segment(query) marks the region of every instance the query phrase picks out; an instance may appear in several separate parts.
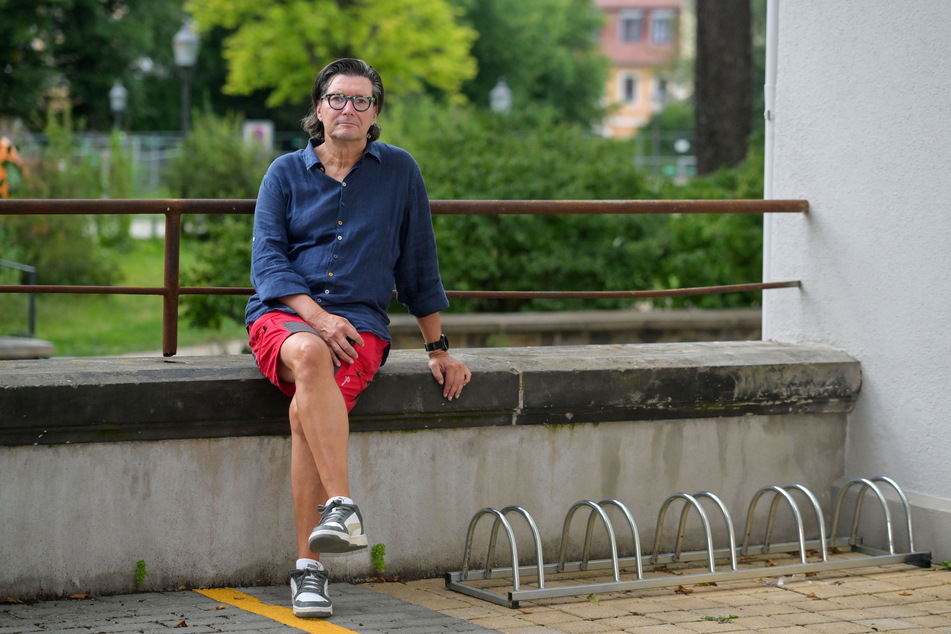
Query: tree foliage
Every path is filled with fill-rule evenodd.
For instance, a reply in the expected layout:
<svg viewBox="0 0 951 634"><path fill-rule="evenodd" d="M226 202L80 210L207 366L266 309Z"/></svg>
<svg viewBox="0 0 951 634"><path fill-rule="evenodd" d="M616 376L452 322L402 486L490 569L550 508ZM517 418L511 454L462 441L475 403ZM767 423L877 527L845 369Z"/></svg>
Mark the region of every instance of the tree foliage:
<svg viewBox="0 0 951 634"><path fill-rule="evenodd" d="M148 58L160 66L171 61L171 38L181 24L181 0L150 0L146 2L131 2L126 0L0 0L0 97L0 115L21 117L32 127L41 127L52 94L67 97L74 114L96 129L108 128L111 120L107 93L117 78L131 79L141 60ZM130 87L130 101L139 102L138 94Z"/></svg>
<svg viewBox="0 0 951 634"><path fill-rule="evenodd" d="M468 52L476 32L457 24L457 12L443 0L290 0L278 3L265 3L254 0L187 0L186 6L203 30L218 26L234 30L224 41L224 54L230 68L224 91L231 94L246 94L255 90L270 89L269 104L295 103L310 92L316 72L327 63L338 57L360 57L372 64L384 78L388 91L408 93L435 90L452 95L458 92L463 82L475 73L475 64Z"/></svg>
<svg viewBox="0 0 951 634"><path fill-rule="evenodd" d="M589 133L581 126L564 122L553 110L538 109L521 111L509 116L494 116L467 107L448 111L416 105L409 114L398 109L395 117L409 122L402 130L398 124L387 138L409 149L419 161L432 199L592 200L642 198L647 191L642 178L633 168L630 146L625 142L600 138ZM447 288L466 290L626 290L652 287L655 250L651 238L662 218L642 216L618 216L563 215L557 216L436 216L434 220L440 252L440 265ZM505 301L501 300L469 300L457 303L462 311L544 310L617 307L631 302L564 300ZM428 123L425 131L417 131L410 123L420 114Z"/></svg>
<svg viewBox="0 0 951 634"><path fill-rule="evenodd" d="M474 104L487 105L489 93L500 78L504 78L512 90L516 108L533 108L542 105L552 108L570 121L589 124L600 119L603 109L600 103L608 71L608 61L600 51L595 36L604 18L589 0L525 0L515 5L509 0L455 0L465 11L465 19L479 34L472 51L478 62L478 74L465 85L465 93Z"/></svg>

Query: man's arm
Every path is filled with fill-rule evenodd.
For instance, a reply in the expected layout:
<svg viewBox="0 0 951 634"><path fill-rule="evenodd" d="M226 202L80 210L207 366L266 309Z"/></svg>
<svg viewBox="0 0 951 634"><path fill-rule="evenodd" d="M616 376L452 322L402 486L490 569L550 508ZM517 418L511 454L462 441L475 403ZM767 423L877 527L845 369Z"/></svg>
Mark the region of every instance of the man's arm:
<svg viewBox="0 0 951 634"><path fill-rule="evenodd" d="M454 358L445 350L436 350L429 353L429 367L437 383L443 386L443 396L450 401L460 396L463 389L471 380L471 373L465 364ZM442 335L440 315L438 312L422 317L417 317L417 321L425 343L430 343L438 341Z"/></svg>

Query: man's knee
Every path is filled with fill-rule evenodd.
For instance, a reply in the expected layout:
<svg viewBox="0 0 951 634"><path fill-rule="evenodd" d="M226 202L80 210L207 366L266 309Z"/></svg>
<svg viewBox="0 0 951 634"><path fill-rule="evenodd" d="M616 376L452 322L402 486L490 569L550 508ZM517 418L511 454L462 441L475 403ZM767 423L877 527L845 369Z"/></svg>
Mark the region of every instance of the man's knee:
<svg viewBox="0 0 951 634"><path fill-rule="evenodd" d="M333 363L330 351L325 342L317 336L304 333L299 333L288 338L281 352L281 358L294 375L295 382L306 379L310 373L333 372Z"/></svg>

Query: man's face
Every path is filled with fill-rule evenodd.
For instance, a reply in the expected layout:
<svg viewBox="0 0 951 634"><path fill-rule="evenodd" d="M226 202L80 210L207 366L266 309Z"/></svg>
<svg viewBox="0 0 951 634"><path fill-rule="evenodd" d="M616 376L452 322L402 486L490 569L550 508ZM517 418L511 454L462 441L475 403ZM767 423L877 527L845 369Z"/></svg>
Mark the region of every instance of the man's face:
<svg viewBox="0 0 951 634"><path fill-rule="evenodd" d="M335 110L329 106L326 99L322 98L317 106L316 112L319 120L323 123L325 139L331 139L342 142L353 142L366 140L369 129L377 120L377 107L374 103L365 112L358 112L349 99L342 110ZM324 94L341 94L347 96L372 96L372 82L367 78L342 75L335 75Z"/></svg>

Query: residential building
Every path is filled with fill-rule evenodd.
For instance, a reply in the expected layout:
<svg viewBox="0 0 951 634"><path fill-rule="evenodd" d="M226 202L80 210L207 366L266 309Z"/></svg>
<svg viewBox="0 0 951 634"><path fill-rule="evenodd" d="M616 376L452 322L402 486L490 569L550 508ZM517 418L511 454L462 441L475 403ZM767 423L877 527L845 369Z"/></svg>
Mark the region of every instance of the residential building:
<svg viewBox="0 0 951 634"><path fill-rule="evenodd" d="M595 6L605 14L605 21L599 36L600 48L612 63L604 96L606 105L611 109L602 129L604 136L623 138L634 136L641 127L648 123L652 115L672 95L682 96L672 80L673 65L680 56L686 39L680 33L685 20L684 0L594 0Z"/></svg>

